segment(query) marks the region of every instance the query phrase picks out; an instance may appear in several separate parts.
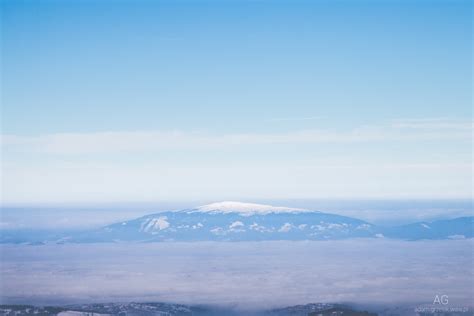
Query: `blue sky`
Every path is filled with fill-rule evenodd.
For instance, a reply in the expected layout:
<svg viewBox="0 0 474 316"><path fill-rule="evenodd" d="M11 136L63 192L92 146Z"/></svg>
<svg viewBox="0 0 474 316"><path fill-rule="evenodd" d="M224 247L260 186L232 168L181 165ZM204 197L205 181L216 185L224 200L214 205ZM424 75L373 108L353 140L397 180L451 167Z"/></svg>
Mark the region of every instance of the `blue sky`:
<svg viewBox="0 0 474 316"><path fill-rule="evenodd" d="M467 198L472 194L472 71L471 28L472 6L470 1L42 1L4 1L2 5L2 69L3 203L25 203L99 201L142 201L175 199L330 198Z"/></svg>

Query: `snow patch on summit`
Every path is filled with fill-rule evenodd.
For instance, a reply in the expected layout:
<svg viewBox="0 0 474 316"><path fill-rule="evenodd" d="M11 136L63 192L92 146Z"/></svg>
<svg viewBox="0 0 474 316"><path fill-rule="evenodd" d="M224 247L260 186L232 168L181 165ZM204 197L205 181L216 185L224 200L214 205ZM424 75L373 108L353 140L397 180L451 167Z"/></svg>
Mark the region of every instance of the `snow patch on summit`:
<svg viewBox="0 0 474 316"><path fill-rule="evenodd" d="M191 210L191 212L221 213L238 213L245 216L255 215L256 214L263 215L273 213L292 213L311 212L315 212L304 209L298 208L279 207L268 205L251 203L247 203L230 201L224 201L201 206L196 209Z"/></svg>
<svg viewBox="0 0 474 316"><path fill-rule="evenodd" d="M244 226L244 224L240 221L236 221L232 223L229 227L231 229L239 228Z"/></svg>
<svg viewBox="0 0 474 316"><path fill-rule="evenodd" d="M284 232L285 233L290 231L293 227L293 225L289 223L285 223L285 224L281 226L281 228L277 231L282 232Z"/></svg>

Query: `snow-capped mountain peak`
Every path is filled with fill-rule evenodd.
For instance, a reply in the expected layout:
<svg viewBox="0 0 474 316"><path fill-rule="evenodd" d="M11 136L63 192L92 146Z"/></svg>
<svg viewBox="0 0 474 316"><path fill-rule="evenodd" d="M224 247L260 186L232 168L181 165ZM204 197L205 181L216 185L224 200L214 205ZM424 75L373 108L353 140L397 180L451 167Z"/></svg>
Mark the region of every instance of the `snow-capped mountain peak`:
<svg viewBox="0 0 474 316"><path fill-rule="evenodd" d="M389 238L413 240L426 239L458 239L473 238L473 231L474 217L466 217L430 222L420 222L398 226L388 227L379 227L359 219L340 215L296 208L280 207L259 204L236 202L220 202L201 206L193 209L173 210L151 214L126 221L119 222L96 229L71 235L59 235L58 243L71 242L100 242L139 241L145 242L160 241L256 241L279 240L330 240L354 238ZM1 235L0 242L24 242L23 236L11 235ZM36 238L44 241L44 235L39 234ZM28 239L27 241L38 242L38 239Z"/></svg>
<svg viewBox="0 0 474 316"><path fill-rule="evenodd" d="M298 208L279 207L268 205L252 203L248 203L232 201L224 201L203 205L191 211L195 212L216 213L238 213L242 215L266 214L273 213L292 213L309 212L309 210Z"/></svg>

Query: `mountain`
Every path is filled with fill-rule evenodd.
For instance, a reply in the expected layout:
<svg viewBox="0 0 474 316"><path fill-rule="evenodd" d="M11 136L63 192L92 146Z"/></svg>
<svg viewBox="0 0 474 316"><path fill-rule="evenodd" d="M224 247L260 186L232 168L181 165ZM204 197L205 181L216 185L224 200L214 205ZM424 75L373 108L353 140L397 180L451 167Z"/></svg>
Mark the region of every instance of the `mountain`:
<svg viewBox="0 0 474 316"><path fill-rule="evenodd" d="M349 217L295 208L277 207L265 205L235 202L222 202L202 206L197 208L151 214L135 219L114 224L71 238L72 242L121 241L201 241L207 240L220 241L292 240L320 240L339 239L359 237L376 237L377 232L374 225L361 220Z"/></svg>
<svg viewBox="0 0 474 316"><path fill-rule="evenodd" d="M189 209L156 213L90 230L80 232L56 230L52 231L32 230L0 230L0 243L16 243L39 244L51 242L57 243L110 242L130 241L139 242L180 241L252 241L275 240L332 240L354 238L385 238L409 240L432 239L461 239L474 237L474 217L462 217L453 219L424 222L388 227L377 226L355 218L305 209L236 202L220 202Z"/></svg>
<svg viewBox="0 0 474 316"><path fill-rule="evenodd" d="M27 229L18 228L16 229L6 229L0 230L0 243L25 244L41 244L47 241L55 241L59 240L65 236L71 235L74 231L69 230L65 230L56 229L52 230L48 229L33 229L25 228Z"/></svg>
<svg viewBox="0 0 474 316"><path fill-rule="evenodd" d="M455 239L474 238L474 217L461 217L459 218L444 220L439 220L431 222L420 222L392 227L388 227L383 230L383 234L385 237L392 238L413 240L420 239Z"/></svg>

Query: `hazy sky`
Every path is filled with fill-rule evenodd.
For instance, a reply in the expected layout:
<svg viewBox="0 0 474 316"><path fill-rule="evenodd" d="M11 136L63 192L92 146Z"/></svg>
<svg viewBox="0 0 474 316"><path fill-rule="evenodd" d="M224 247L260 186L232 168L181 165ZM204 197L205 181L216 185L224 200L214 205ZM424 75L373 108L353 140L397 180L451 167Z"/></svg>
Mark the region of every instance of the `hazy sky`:
<svg viewBox="0 0 474 316"><path fill-rule="evenodd" d="M193 199L340 198L468 198L472 192L472 71L471 30L472 6L470 1L68 1L36 1L6 0L2 2L2 201L7 204L57 202L147 201Z"/></svg>

